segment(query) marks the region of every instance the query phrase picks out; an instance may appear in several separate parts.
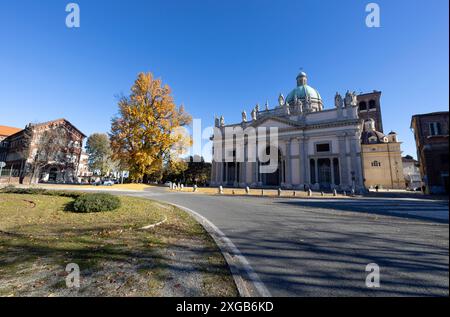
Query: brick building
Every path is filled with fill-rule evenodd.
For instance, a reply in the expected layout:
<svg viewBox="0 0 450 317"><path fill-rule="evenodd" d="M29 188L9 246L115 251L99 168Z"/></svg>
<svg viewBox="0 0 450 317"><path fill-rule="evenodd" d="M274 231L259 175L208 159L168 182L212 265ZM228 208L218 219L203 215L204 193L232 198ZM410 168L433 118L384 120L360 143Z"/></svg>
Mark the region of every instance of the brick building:
<svg viewBox="0 0 450 317"><path fill-rule="evenodd" d="M18 132L22 130L23 129L12 127L0 125L0 142L2 141L9 136Z"/></svg>
<svg viewBox="0 0 450 317"><path fill-rule="evenodd" d="M358 107L358 113L359 117L365 121L371 119L373 119L375 123L375 130L384 133L383 129L380 100L381 96L381 91L374 90L373 92L359 94L357 97Z"/></svg>
<svg viewBox="0 0 450 317"><path fill-rule="evenodd" d="M66 119L58 119L52 121L36 124L30 124L15 133L8 136L0 142L0 161L7 163L5 168L14 171L15 178L12 182L54 182L59 183L72 182L76 181L76 176L82 150L83 139L87 137Z"/></svg>
<svg viewBox="0 0 450 317"><path fill-rule="evenodd" d="M449 193L449 181L448 177L449 167L449 114L447 110L441 112L435 112L431 113L414 115L411 121L411 128L414 134L416 144L418 161L419 161L422 180L426 188L426 193L435 194Z"/></svg>

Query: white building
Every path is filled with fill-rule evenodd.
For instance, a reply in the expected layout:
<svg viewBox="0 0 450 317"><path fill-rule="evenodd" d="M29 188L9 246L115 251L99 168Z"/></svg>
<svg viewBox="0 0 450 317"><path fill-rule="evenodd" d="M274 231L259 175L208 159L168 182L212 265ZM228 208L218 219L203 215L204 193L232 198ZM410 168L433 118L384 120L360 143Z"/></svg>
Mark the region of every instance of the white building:
<svg viewBox="0 0 450 317"><path fill-rule="evenodd" d="M89 157L87 153L83 151L80 155L80 159L78 167L77 176L78 182L88 182L93 175L93 172L90 171L88 161Z"/></svg>
<svg viewBox="0 0 450 317"><path fill-rule="evenodd" d="M211 182L212 186L257 187L309 188L317 189L363 190L363 183L360 140L363 121L358 116L356 94L347 92L344 99L336 93L334 108L324 109L320 94L313 88L307 85L307 75L302 72L297 77L297 86L285 98L280 94L278 107L269 110L268 104L262 111L258 105L251 111L251 119L247 120L246 112L242 112L242 122L226 125L223 117L215 119L215 125ZM268 132L277 130L276 139L259 133L264 130ZM274 158L276 166L275 171L268 173L264 171L264 167L273 164ZM264 154L271 154L271 160L264 159Z"/></svg>
<svg viewBox="0 0 450 317"><path fill-rule="evenodd" d="M403 173L407 189L414 189L418 188L422 186L422 182L420 172L419 165L418 161L417 161L410 156L404 156L406 157L402 157L403 171Z"/></svg>

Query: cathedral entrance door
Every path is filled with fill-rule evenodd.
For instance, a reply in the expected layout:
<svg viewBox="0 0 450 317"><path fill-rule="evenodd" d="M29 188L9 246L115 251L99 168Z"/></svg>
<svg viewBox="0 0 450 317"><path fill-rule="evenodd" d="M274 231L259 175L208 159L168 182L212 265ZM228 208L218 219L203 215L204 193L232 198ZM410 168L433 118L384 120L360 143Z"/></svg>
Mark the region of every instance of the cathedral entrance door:
<svg viewBox="0 0 450 317"><path fill-rule="evenodd" d="M326 158L327 159L318 159L318 178L320 187L324 189L330 189L331 187L331 163L330 159Z"/></svg>
<svg viewBox="0 0 450 317"><path fill-rule="evenodd" d="M278 154L277 159L277 168L275 172L262 174L262 180L264 185L267 186L274 186L279 187L281 183L281 162L282 158L281 153L277 148L273 147L267 147L266 150L266 155L270 155L270 151L274 151ZM261 165L267 165L270 163L268 162L264 163L261 163Z"/></svg>
<svg viewBox="0 0 450 317"><path fill-rule="evenodd" d="M270 186L279 186L280 184L280 176L279 169L280 171L279 167L274 173L266 174L265 177L265 185Z"/></svg>
<svg viewBox="0 0 450 317"><path fill-rule="evenodd" d="M227 184L231 186L233 186L233 185L235 181L236 163L232 162L228 163L228 175Z"/></svg>

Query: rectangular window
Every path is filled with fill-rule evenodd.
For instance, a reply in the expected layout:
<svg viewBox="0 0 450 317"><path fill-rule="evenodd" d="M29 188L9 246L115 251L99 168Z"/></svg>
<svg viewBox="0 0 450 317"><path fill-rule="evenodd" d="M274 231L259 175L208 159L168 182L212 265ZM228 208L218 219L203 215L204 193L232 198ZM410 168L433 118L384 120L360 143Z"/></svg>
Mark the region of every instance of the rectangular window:
<svg viewBox="0 0 450 317"><path fill-rule="evenodd" d="M430 130L430 135L433 136L437 135L441 135L441 126L439 122L433 122L429 124Z"/></svg>
<svg viewBox="0 0 450 317"><path fill-rule="evenodd" d="M320 153L321 152L330 152L330 144L328 143L324 143L320 144L316 144L316 152Z"/></svg>

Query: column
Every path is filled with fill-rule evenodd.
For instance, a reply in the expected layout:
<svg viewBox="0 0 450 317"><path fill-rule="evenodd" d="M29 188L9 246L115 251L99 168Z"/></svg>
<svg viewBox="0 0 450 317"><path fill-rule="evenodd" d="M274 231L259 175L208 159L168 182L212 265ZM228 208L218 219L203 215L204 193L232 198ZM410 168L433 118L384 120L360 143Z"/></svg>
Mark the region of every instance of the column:
<svg viewBox="0 0 450 317"><path fill-rule="evenodd" d="M248 146L247 143L244 143L244 159L242 163L241 161L241 171L242 169L241 178L241 183L243 183L245 187L247 183L247 159L248 161L247 146Z"/></svg>
<svg viewBox="0 0 450 317"><path fill-rule="evenodd" d="M286 158L287 160L286 179L286 181L285 179L287 185L292 185L292 162L291 158L292 150L292 138L290 138L287 144L287 148L286 150L287 154Z"/></svg>
<svg viewBox="0 0 450 317"><path fill-rule="evenodd" d="M360 140L361 139L356 136L351 136L350 141L351 157L352 171L354 171L355 183L355 187L361 186L362 182L361 181L361 177L362 171L360 158L358 161L357 153L360 153L358 146L360 145Z"/></svg>
<svg viewBox="0 0 450 317"><path fill-rule="evenodd" d="M300 184L309 184L311 178L309 169L310 163L308 156L307 146L308 138L306 137L301 137L299 140L299 144L300 172Z"/></svg>
<svg viewBox="0 0 450 317"><path fill-rule="evenodd" d="M334 169L334 165L333 158L330 158L330 162L331 174L331 184L334 185L335 185L335 180Z"/></svg>
<svg viewBox="0 0 450 317"><path fill-rule="evenodd" d="M315 166L315 183L319 183L319 177L318 170L319 172L318 165L318 159L316 158L314 158Z"/></svg>
<svg viewBox="0 0 450 317"><path fill-rule="evenodd" d="M304 144L304 139L305 138L301 137L299 139L298 137L298 141L299 165L299 182L300 184L304 184L306 183L305 178L306 180L306 173L304 169L305 162L304 157L304 148L303 150Z"/></svg>
<svg viewBox="0 0 450 317"><path fill-rule="evenodd" d="M217 164L217 177L216 175L217 181L218 183L222 183L223 179L223 164L224 163L220 162L215 163Z"/></svg>
<svg viewBox="0 0 450 317"><path fill-rule="evenodd" d="M216 182L216 162L212 161L211 171L211 175L210 180L211 178L211 183L214 185Z"/></svg>
<svg viewBox="0 0 450 317"><path fill-rule="evenodd" d="M239 171L238 166L238 161L237 163L235 159L234 166L235 166L234 171L234 178L233 187L234 185L234 184L238 182L238 175ZM240 169L240 166L239 167Z"/></svg>
<svg viewBox="0 0 450 317"><path fill-rule="evenodd" d="M227 184L228 182L229 177L228 176L228 162L223 163L225 164L224 169L225 167L225 178L224 183Z"/></svg>
<svg viewBox="0 0 450 317"><path fill-rule="evenodd" d="M254 172L254 176L255 184L259 185L258 184L259 180L259 168L258 164L259 152L259 143L257 138L256 145L256 150L255 148L256 154L256 160L254 164L255 167Z"/></svg>
<svg viewBox="0 0 450 317"><path fill-rule="evenodd" d="M338 136L339 150L339 158L341 166L340 175L341 173L341 186L346 186L350 185L349 182L349 176L350 172L348 166L347 158L346 139L346 135L345 133Z"/></svg>

